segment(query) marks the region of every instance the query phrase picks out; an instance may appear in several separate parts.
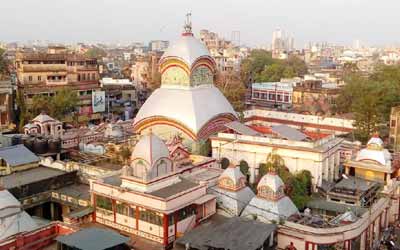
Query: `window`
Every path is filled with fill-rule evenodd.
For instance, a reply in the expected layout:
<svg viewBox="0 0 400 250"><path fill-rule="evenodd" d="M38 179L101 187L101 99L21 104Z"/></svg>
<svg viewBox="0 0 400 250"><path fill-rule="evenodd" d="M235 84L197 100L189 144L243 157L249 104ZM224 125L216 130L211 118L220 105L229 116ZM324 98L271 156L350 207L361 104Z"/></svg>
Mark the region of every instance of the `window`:
<svg viewBox="0 0 400 250"><path fill-rule="evenodd" d="M284 98L284 102L288 103L289 101L289 96L285 95Z"/></svg>
<svg viewBox="0 0 400 250"><path fill-rule="evenodd" d="M106 197L100 196L96 196L96 206L100 208L112 211L112 203L111 199Z"/></svg>
<svg viewBox="0 0 400 250"><path fill-rule="evenodd" d="M95 73L92 73L92 80L96 80L96 76Z"/></svg>
<svg viewBox="0 0 400 250"><path fill-rule="evenodd" d="M396 120L391 120L391 127L395 127L396 125Z"/></svg>
<svg viewBox="0 0 400 250"><path fill-rule="evenodd" d="M117 213L127 216L135 218L135 209L124 203L118 202L117 203L116 207L117 209Z"/></svg>
<svg viewBox="0 0 400 250"><path fill-rule="evenodd" d="M259 93L258 92L254 92L253 95L254 98L259 98Z"/></svg>
<svg viewBox="0 0 400 250"><path fill-rule="evenodd" d="M31 81L32 81L33 77L32 79L32 76L28 76L28 80Z"/></svg>
<svg viewBox="0 0 400 250"><path fill-rule="evenodd" d="M86 74L82 74L82 81L85 81L86 79Z"/></svg>
<svg viewBox="0 0 400 250"><path fill-rule="evenodd" d="M163 214L153 211L140 208L139 213L139 219L146 222L157 225L161 226L163 221Z"/></svg>
<svg viewBox="0 0 400 250"><path fill-rule="evenodd" d="M81 77L79 73L77 79L78 77L78 81L82 80L81 79Z"/></svg>
<svg viewBox="0 0 400 250"><path fill-rule="evenodd" d="M275 100L275 94L270 93L269 96L269 100Z"/></svg>
<svg viewBox="0 0 400 250"><path fill-rule="evenodd" d="M38 76L37 79L39 81L41 81L41 76Z"/></svg>
<svg viewBox="0 0 400 250"><path fill-rule="evenodd" d="M181 221L191 216L196 214L196 209L193 207L189 206L187 207L182 209L178 211L178 221Z"/></svg>

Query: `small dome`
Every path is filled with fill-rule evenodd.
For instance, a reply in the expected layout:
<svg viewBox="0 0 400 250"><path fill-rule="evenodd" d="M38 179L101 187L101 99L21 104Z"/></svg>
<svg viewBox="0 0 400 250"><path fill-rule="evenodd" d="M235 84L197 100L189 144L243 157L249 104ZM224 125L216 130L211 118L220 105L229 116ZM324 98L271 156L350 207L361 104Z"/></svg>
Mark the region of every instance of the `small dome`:
<svg viewBox="0 0 400 250"><path fill-rule="evenodd" d="M257 189L258 189L265 186L270 188L273 192L276 192L280 190L280 188L283 188L284 184L282 180L277 174L273 173L269 173L265 175L264 175L258 184Z"/></svg>
<svg viewBox="0 0 400 250"><path fill-rule="evenodd" d="M367 145L369 145L374 144L379 146L383 146L383 142L382 139L377 136L372 137L368 142Z"/></svg>
<svg viewBox="0 0 400 250"><path fill-rule="evenodd" d="M168 158L169 156L169 152L167 147L165 143L158 137L152 133L150 133L150 134L142 136L136 145L133 152L132 153L132 160L137 159L141 159L146 161L151 165L155 162L161 158Z"/></svg>
<svg viewBox="0 0 400 250"><path fill-rule="evenodd" d="M226 188L236 190L240 189L244 187L245 187L246 179L245 177L240 170L240 168L232 165L224 170L224 171L220 176L218 179L218 184L220 188Z"/></svg>
<svg viewBox="0 0 400 250"><path fill-rule="evenodd" d="M180 39L176 42L171 45L166 51L161 58L160 63L167 59L175 57L180 59L187 63L190 68L194 62L201 57L210 57L210 53L204 44L197 39L191 34L185 34L187 35L182 35Z"/></svg>
<svg viewBox="0 0 400 250"><path fill-rule="evenodd" d="M123 128L119 125L109 123L111 124L108 124L105 130L104 135L106 137L111 137L116 138L123 137Z"/></svg>

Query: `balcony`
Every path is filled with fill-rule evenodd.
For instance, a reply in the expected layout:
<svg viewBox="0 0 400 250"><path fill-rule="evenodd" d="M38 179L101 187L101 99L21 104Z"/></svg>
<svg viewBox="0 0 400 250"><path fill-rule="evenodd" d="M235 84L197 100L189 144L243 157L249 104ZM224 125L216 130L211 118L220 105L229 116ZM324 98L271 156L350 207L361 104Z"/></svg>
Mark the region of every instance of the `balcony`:
<svg viewBox="0 0 400 250"><path fill-rule="evenodd" d="M27 65L23 65L23 72L56 72L65 71L66 73L66 65L62 64L31 64L33 65L25 64Z"/></svg>

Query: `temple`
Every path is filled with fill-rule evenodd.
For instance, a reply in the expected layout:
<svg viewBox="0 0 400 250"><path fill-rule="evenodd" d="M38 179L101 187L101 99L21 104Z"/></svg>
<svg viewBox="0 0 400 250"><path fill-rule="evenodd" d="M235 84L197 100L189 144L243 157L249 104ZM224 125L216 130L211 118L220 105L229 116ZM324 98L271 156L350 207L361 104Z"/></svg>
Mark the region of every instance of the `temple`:
<svg viewBox="0 0 400 250"><path fill-rule="evenodd" d="M134 121L134 130L140 134L150 129L161 138L168 139L176 134L180 134L183 138L186 145L191 147L193 141L207 140L211 135L223 130L223 125L237 119L237 115L230 104L220 91L214 85L214 76L216 72L216 65L208 50L203 43L196 39L191 31L191 24L189 19L185 25L184 31L178 41L168 48L160 60L159 64L159 68L161 75L161 87L155 90L140 109Z"/></svg>

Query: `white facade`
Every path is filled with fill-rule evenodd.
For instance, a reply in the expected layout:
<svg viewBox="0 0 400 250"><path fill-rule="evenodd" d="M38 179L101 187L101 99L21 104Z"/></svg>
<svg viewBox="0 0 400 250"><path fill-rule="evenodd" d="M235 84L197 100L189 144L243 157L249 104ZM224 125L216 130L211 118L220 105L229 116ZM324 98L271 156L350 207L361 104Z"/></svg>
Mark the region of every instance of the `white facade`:
<svg viewBox="0 0 400 250"><path fill-rule="evenodd" d="M250 182L254 182L258 174L259 165L266 162L268 155L275 149L277 154L282 157L290 172L294 173L298 171L305 170L309 170L314 178L312 179L314 187L322 185L322 180L327 180L332 181L338 177L340 158L340 145L342 140L333 136L328 136L322 139L312 142L284 140L284 139L255 136L249 136L224 133L220 133L216 136L211 138L212 146L212 156L217 159L227 158L231 163L236 164L243 160L247 162L250 168Z"/></svg>

